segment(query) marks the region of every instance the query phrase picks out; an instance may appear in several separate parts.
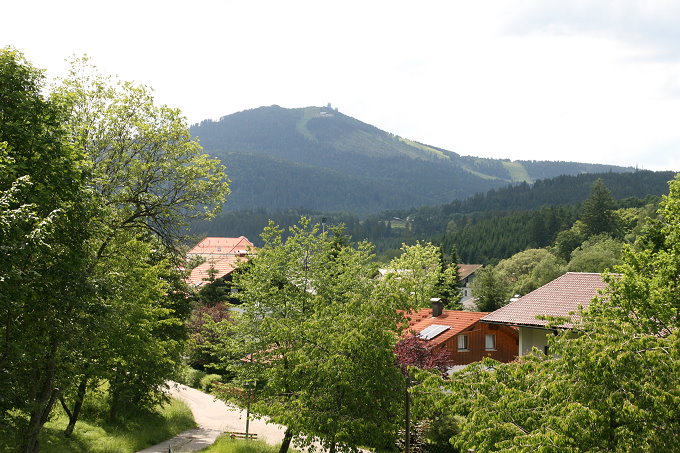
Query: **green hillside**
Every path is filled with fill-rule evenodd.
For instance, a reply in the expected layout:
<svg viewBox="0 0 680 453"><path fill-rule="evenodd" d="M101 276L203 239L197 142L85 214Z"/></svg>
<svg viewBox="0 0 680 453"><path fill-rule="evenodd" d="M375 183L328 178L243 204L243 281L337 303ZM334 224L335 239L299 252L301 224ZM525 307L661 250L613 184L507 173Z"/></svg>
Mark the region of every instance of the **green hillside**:
<svg viewBox="0 0 680 453"><path fill-rule="evenodd" d="M623 172L632 170L622 167L564 162L525 162L462 156L454 152L416 142L384 131L327 107L312 107L291 109L270 105L225 116L218 121L204 121L191 128L192 135L198 136L206 152L219 158L227 165L233 191L226 208L230 210L260 208L273 209L304 208L328 211L347 211L363 214L389 209L399 209L446 203L517 182L529 182L558 175L600 172Z"/></svg>

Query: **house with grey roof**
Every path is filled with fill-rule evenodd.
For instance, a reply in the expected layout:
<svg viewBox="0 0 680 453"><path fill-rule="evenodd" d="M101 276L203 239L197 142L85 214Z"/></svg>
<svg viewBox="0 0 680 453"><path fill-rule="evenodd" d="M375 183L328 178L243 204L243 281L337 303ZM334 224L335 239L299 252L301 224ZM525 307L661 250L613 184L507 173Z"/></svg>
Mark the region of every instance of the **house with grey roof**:
<svg viewBox="0 0 680 453"><path fill-rule="evenodd" d="M580 308L587 308L590 302L608 286L603 280L601 274L595 273L569 272L480 319L484 323L514 326L519 328L519 355L525 355L531 352L534 347L543 352L548 353L548 336L556 333L558 329L570 329L578 320L578 313ZM550 321L544 317L567 319L563 324L548 326Z"/></svg>

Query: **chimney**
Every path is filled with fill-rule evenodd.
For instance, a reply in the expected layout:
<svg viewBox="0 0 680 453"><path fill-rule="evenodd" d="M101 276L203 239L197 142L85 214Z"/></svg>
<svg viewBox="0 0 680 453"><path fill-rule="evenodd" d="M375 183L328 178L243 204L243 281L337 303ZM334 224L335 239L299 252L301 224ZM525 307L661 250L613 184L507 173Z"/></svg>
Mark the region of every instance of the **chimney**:
<svg viewBox="0 0 680 453"><path fill-rule="evenodd" d="M430 300L432 304L432 317L436 317L440 316L443 312L443 302L441 302L441 298L431 298Z"/></svg>

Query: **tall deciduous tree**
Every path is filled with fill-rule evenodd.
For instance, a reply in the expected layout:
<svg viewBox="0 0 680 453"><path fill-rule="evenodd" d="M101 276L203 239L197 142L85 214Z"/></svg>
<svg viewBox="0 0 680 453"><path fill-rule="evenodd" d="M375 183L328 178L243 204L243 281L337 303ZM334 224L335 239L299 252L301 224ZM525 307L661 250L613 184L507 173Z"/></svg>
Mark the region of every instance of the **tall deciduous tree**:
<svg viewBox="0 0 680 453"><path fill-rule="evenodd" d="M0 187L2 203L0 238L0 378L0 409L5 420L26 413L26 423L18 421L23 451L32 452L39 450L38 433L47 420L61 385L67 378L64 362L69 356L68 344L72 344L80 318L89 311L82 297L92 288L82 276L89 263L88 242L91 233L88 226L94 212L91 194L87 189L82 155L67 142L61 123L61 113L55 103L43 96L43 76L19 52L9 49L0 49L0 144Z"/></svg>
<svg viewBox="0 0 680 453"><path fill-rule="evenodd" d="M61 108L68 141L87 158L89 176L88 183L101 205L101 211L89 225L94 233L89 243L93 251L92 263L84 277L96 281L100 289L94 296L94 303L119 314L112 317L94 317L87 328L101 348L89 349L79 357L81 369L71 387L81 387L86 380L104 378L110 381L111 416L116 416L128 409L150 404L161 396L160 389L180 357L179 343L186 337L181 325L189 312L188 301L182 295L185 291L178 269L181 257L175 251L187 222L197 218L210 218L221 206L229 191L222 165L202 153L197 141L190 136L185 119L177 109L156 105L149 88L102 75L84 59L74 59L68 76L53 89L52 98ZM136 274L138 279L120 283ZM75 407L82 402L76 397Z"/></svg>
<svg viewBox="0 0 680 453"><path fill-rule="evenodd" d="M291 229L291 235L284 241L278 228L271 226L263 233L264 244L247 270L236 278L244 312L237 324L240 343L251 354L238 363L237 370L241 382L259 382L254 410L288 426L281 451L286 451L294 435L303 444L316 439L329 450L355 450L359 446L386 446L395 433L401 377L395 364L394 347L401 318L397 311L402 298L390 296L373 278L376 271L370 248L365 244L354 248L323 233L303 219L299 225Z"/></svg>

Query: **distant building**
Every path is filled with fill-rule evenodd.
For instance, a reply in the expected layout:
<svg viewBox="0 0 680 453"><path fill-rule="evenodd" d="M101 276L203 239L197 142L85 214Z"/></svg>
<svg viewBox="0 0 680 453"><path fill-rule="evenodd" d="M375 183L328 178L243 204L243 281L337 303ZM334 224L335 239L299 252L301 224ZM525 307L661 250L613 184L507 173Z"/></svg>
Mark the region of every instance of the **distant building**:
<svg viewBox="0 0 680 453"><path fill-rule="evenodd" d="M475 278L475 272L483 266L479 264L459 264L459 277L461 281L462 289L462 295L461 302L465 310L475 310L476 308L474 297L473 297L471 285Z"/></svg>
<svg viewBox="0 0 680 453"><path fill-rule="evenodd" d="M481 319L480 323L519 327L519 355L525 355L531 352L534 347L543 352L548 353L548 336L556 333L557 329L568 329L573 326L573 322L577 322L579 308L587 308L592 300L607 286L600 273L587 273L569 272L497 310L487 315ZM549 321L545 319L537 319L537 317L565 318L571 321L560 324L551 328L546 327Z"/></svg>
<svg viewBox="0 0 680 453"><path fill-rule="evenodd" d="M187 258L197 257L201 257L205 259L235 256L246 256L254 251L254 244L245 237L241 236L237 238L229 237L207 237L202 240L187 253Z"/></svg>
<svg viewBox="0 0 680 453"><path fill-rule="evenodd" d="M192 269L187 279L188 284L195 287L203 286L209 283L211 279L215 281L227 279L238 267L240 263L247 261L255 252L254 245L246 237L242 236L237 238L219 237L207 237L201 241L186 254L188 259L200 257L206 261Z"/></svg>

